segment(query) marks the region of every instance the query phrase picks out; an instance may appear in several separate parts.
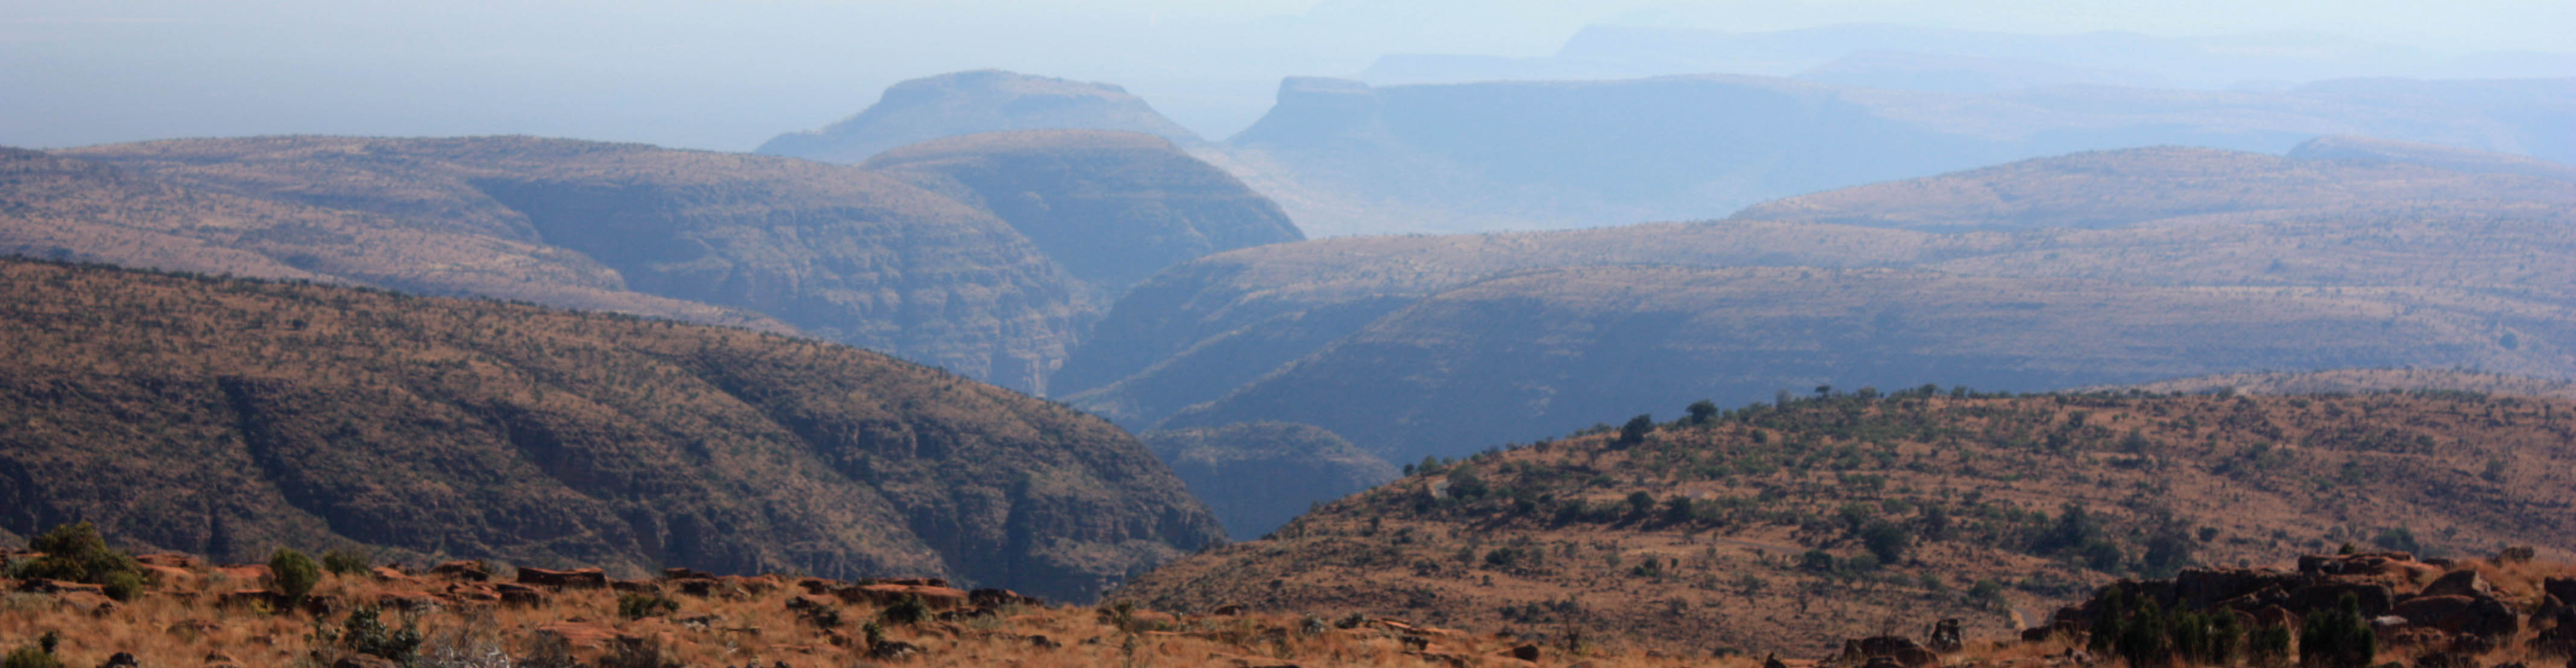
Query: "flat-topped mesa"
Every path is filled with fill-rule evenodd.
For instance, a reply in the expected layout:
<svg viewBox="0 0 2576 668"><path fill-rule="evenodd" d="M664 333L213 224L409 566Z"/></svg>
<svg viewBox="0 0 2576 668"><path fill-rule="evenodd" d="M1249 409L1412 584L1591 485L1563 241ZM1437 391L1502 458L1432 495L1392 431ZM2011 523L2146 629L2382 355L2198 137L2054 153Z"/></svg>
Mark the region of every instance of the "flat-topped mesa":
<svg viewBox="0 0 2576 668"><path fill-rule="evenodd" d="M1074 81L987 69L953 73L904 81L889 87L879 101L859 113L820 129L787 133L767 141L755 152L849 164L864 161L886 149L944 137L996 131L1067 128L1133 131L1154 135L1182 143L1199 143L1197 135L1156 113L1147 103L1116 85Z"/></svg>

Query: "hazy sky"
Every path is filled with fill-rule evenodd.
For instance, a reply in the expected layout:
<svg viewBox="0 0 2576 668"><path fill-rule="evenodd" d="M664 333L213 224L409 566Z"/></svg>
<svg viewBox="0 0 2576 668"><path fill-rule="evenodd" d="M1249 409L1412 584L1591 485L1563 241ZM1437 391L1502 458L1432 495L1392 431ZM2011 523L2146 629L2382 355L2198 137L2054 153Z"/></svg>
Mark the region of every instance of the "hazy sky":
<svg viewBox="0 0 2576 668"><path fill-rule="evenodd" d="M1108 0L1092 2L873 0L531 0L206 2L202 0L11 0L0 4L0 144L51 147L168 137L287 133L435 135L525 133L744 151L778 132L814 127L858 111L894 81L961 69L992 67L1125 85L1186 125L1218 139L1257 118L1281 75L1349 75L1387 52L1545 56L1586 23L1660 25L1753 31L1865 22L2040 33L2124 30L2171 37L2291 31L2335 34L2450 53L2484 50L2576 51L2566 33L2576 22L2576 2L2553 0L2287 2L2276 0L1912 0L1661 2L1294 0Z"/></svg>

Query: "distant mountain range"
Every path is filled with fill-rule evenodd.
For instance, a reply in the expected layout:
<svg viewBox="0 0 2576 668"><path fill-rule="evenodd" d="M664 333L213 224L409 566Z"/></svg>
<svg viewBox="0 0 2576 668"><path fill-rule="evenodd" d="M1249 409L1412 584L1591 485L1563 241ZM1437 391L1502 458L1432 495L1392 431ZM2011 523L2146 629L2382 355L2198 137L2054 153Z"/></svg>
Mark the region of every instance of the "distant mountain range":
<svg viewBox="0 0 2576 668"><path fill-rule="evenodd" d="M0 529L21 536L84 520L138 549L191 551L234 562L264 560L275 548L344 549L389 560L492 559L523 564L595 564L634 578L679 565L737 573L796 571L834 577L906 575L949 577L1067 600L1089 600L1105 585L1223 537L1213 516L1131 436L1092 416L969 379L847 346L740 330L482 300L418 297L375 290L0 259L0 344L15 352L0 361Z"/></svg>
<svg viewBox="0 0 2576 668"><path fill-rule="evenodd" d="M1168 263L1205 253L1302 237L1275 206L1158 137L1095 132L1040 131L990 141L950 138L885 171L781 158L525 137L422 139L276 137L117 144L51 153L9 151L6 168L20 176L0 186L0 251L173 269L345 282L440 294L473 294L804 333L896 354L1034 392L1080 333L1126 284Z"/></svg>
<svg viewBox="0 0 2576 668"><path fill-rule="evenodd" d="M2576 53L2490 52L2444 55L2406 46L2324 35L2262 34L2176 38L2112 31L2066 34L2028 34L1904 25L1857 23L1772 31L1730 31L1664 26L1602 24L1585 27L1547 56L1517 57L1435 54L1385 55L1354 77L1379 85L1514 80L1620 79L1685 74L1720 73L1792 77L1816 82L1890 89L1980 93L2069 84L2158 88L2262 90L2321 80L2367 77L2458 79L2561 77L2576 74Z"/></svg>
<svg viewBox="0 0 2576 668"><path fill-rule="evenodd" d="M1168 270L1129 293L1051 382L1068 400L1136 429L1217 426L1235 422L1283 421L1319 425L1392 462L1448 455L1580 429L1600 415L1709 398L1733 404L1818 385L1904 387L1929 382L2025 391L2235 371L2405 366L2474 368L2555 380L2576 379L2576 249L2567 235L2576 183L2508 173L2475 174L2380 160L2308 160L2208 149L2161 148L2085 153L1806 196L1751 208L1739 219L1559 232L1323 239L1216 254Z"/></svg>
<svg viewBox="0 0 2576 668"><path fill-rule="evenodd" d="M1308 233L1318 236L1569 228L1715 217L1769 199L2078 151L2173 145L2278 154L2324 135L2357 135L2570 162L2576 158L2576 79L2419 80L2347 79L2262 90L2225 91L2115 86L2073 75L2059 85L1981 90L1935 90L1877 87L1863 75L1803 79L1733 74L1689 74L1600 80L1480 80L1463 83L1373 85L1354 80L1291 76L1280 85L1275 105L1257 123L1219 144L1182 140L1189 151L1273 199ZM949 134L1042 127L1090 128L1171 134L1167 121L1115 87L980 70L904 82L860 115L820 132L784 134L761 152L856 164L893 145ZM1945 65L1940 58L1861 54L1909 81ZM1846 61L1835 67L1862 73L1865 62Z"/></svg>

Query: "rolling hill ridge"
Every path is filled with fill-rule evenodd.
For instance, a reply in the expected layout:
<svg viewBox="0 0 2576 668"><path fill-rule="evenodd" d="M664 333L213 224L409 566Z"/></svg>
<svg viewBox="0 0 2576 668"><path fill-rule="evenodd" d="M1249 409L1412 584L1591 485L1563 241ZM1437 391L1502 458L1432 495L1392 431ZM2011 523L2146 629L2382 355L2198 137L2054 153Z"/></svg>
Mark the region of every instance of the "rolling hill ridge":
<svg viewBox="0 0 2576 668"><path fill-rule="evenodd" d="M2007 637L2120 577L2165 577L2185 567L2246 567L2349 543L2437 556L2479 556L2523 544L2556 561L2569 553L2570 458L2576 456L2576 402L2449 391L2267 396L2157 395L2134 391L2014 396L1926 386L1897 390L1825 388L1730 409L1704 403L1665 423L1644 416L1570 436L1407 465L1407 477L1306 514L1266 538L1186 557L1125 585L1112 596L1179 612L1233 605L1264 612L1358 611L1535 637L1593 634L1679 654L1731 650L1813 657L1852 639L1951 617L1965 619L1969 637Z"/></svg>

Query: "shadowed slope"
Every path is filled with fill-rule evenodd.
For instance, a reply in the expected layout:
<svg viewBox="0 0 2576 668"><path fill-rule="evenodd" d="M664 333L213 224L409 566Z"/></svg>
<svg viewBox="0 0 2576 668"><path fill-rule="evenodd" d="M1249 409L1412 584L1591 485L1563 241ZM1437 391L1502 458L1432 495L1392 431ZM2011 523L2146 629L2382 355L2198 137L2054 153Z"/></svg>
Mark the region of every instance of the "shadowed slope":
<svg viewBox="0 0 2576 668"><path fill-rule="evenodd" d="M1103 585L1221 537L1213 517L1132 438L1101 420L992 386L853 348L732 329L344 288L157 274L0 260L0 347L17 352L0 363L0 498L9 500L0 521L17 534L81 519L140 544L249 560L277 546L352 544L420 558L485 557L526 562L599 564L630 573L681 564L738 572L791 569L846 577L893 573L939 574L1082 601Z"/></svg>

